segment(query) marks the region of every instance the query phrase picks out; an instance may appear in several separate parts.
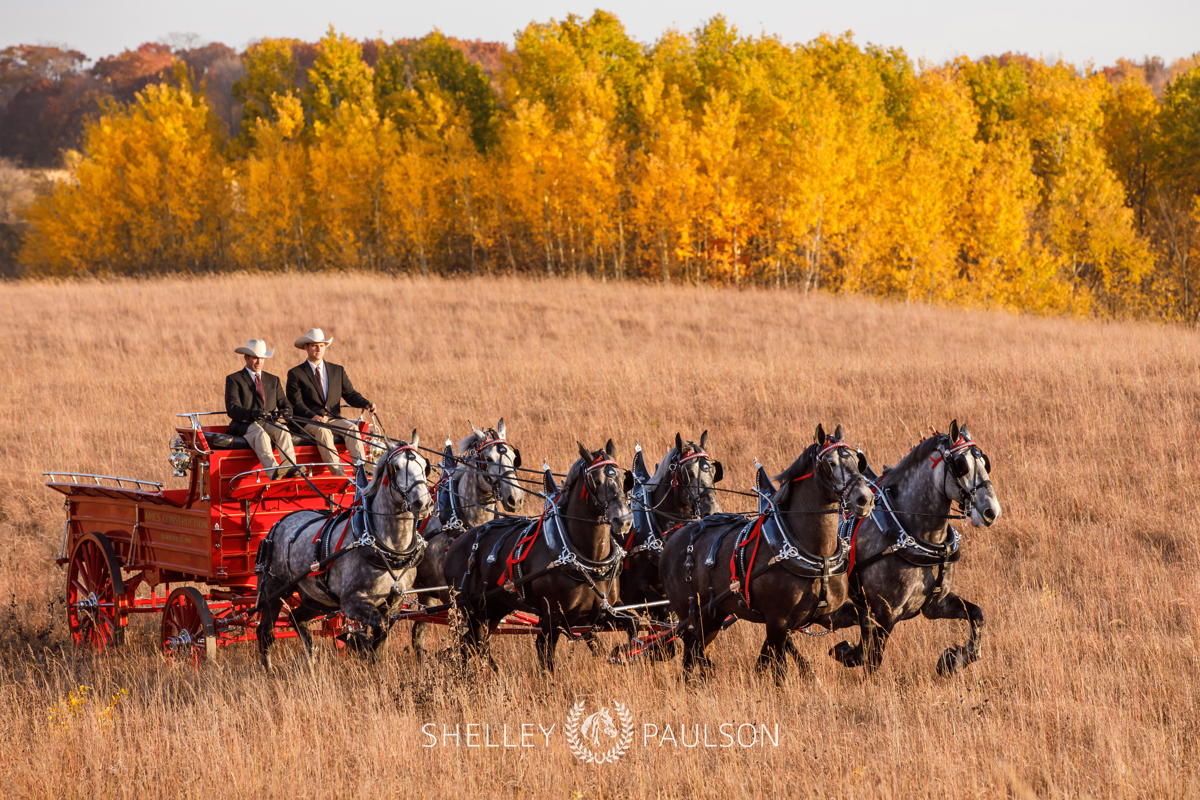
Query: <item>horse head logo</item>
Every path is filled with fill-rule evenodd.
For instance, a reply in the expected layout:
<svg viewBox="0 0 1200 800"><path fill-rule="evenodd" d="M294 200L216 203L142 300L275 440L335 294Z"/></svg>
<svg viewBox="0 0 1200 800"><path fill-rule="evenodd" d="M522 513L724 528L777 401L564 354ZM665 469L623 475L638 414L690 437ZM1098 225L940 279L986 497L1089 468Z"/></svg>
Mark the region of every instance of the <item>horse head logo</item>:
<svg viewBox="0 0 1200 800"><path fill-rule="evenodd" d="M602 734L609 739L614 739L620 734L607 707L599 710L588 716L583 720L580 730L582 737L590 740L592 744L598 747L601 743L600 738Z"/></svg>
<svg viewBox="0 0 1200 800"><path fill-rule="evenodd" d="M575 703L568 717L564 730L570 748L577 757L588 763L614 763L627 751L632 742L634 725L631 713L623 703L613 702L611 710L605 706L584 718L585 701L581 700Z"/></svg>

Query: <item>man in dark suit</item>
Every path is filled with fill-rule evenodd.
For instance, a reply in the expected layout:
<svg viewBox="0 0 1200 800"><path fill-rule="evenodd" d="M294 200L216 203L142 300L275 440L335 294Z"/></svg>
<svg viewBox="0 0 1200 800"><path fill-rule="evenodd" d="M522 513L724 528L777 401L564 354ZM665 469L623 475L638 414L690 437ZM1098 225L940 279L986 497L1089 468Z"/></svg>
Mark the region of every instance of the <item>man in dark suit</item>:
<svg viewBox="0 0 1200 800"><path fill-rule="evenodd" d="M334 475L345 475L335 446L332 428L340 429L343 433L345 444L352 459L367 462L367 452L355 422L340 418L341 401L350 406L375 412L376 406L356 391L342 366L326 362L323 357L326 349L333 341L332 337L326 338L321 329L313 328L295 342L295 348L306 350L308 357L306 361L289 370L287 378L287 398L293 407L297 423L303 424L302 419L314 420L322 425L306 424L303 429L317 441L323 462L336 465L330 468ZM365 466L370 473L370 463Z"/></svg>
<svg viewBox="0 0 1200 800"><path fill-rule="evenodd" d="M284 453L289 463L295 466L296 460L291 436L284 424L278 424L270 419L270 414L278 410L290 416L293 411L278 377L262 371L265 360L273 355L273 350L267 351L264 340L252 339L243 347L236 348L235 352L244 355L245 368L227 377L225 387L226 412L232 420L228 430L231 435L241 435L246 439L271 478L298 476L302 470L292 465L285 471L280 469L272 448L272 442Z"/></svg>

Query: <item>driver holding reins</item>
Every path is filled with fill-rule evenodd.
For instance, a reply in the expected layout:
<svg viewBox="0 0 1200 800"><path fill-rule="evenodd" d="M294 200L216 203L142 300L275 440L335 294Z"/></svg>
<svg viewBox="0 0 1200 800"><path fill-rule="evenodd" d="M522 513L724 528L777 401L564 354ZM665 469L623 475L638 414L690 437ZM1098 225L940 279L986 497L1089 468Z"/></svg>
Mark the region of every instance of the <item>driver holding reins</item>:
<svg viewBox="0 0 1200 800"><path fill-rule="evenodd" d="M342 366L327 362L323 358L325 350L334 341L332 336L327 338L320 328L313 328L294 342L295 347L307 351L307 360L289 370L287 378L287 398L295 410L296 423L304 425L304 430L317 441L322 461L334 465L330 467L331 473L340 476L346 475L333 440L334 428L342 432L347 449L352 459L362 461L369 475L372 471L363 439L355 422L339 417L343 398L349 406L374 412L377 406L356 391ZM302 420L310 420L318 424L305 424Z"/></svg>
<svg viewBox="0 0 1200 800"><path fill-rule="evenodd" d="M226 377L225 388L225 406L231 422L227 433L244 437L272 478L294 477L303 473L297 465L291 435L280 415L286 418L292 414L292 408L288 401L279 378L263 371L264 361L273 356L274 350L267 350L263 339L250 339L245 346L236 348L235 352L244 356L245 368ZM283 453L290 466L286 471L280 470L272 448L273 443Z"/></svg>

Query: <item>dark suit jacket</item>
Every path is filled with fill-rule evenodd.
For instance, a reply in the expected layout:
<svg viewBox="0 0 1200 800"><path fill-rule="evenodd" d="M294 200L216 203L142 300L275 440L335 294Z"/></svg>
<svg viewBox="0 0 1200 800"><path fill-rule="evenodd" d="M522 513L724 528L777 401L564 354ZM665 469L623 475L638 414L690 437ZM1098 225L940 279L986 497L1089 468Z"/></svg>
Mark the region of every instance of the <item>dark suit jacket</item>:
<svg viewBox="0 0 1200 800"><path fill-rule="evenodd" d="M226 412L232 420L228 430L231 435L243 435L252 421L252 412L282 410L289 414L294 412L285 394L283 386L279 378L263 371L261 377L266 402L265 406L259 399L254 387L253 380L244 368L226 377L225 394Z"/></svg>
<svg viewBox="0 0 1200 800"><path fill-rule="evenodd" d="M328 377L328 392L326 400L322 402L313 369L307 361L289 370L287 377L287 399L294 408L296 416L311 419L320 414L335 417L340 416L341 400L345 400L347 405L356 408L367 408L372 404L355 390L343 367L324 361L323 367Z"/></svg>

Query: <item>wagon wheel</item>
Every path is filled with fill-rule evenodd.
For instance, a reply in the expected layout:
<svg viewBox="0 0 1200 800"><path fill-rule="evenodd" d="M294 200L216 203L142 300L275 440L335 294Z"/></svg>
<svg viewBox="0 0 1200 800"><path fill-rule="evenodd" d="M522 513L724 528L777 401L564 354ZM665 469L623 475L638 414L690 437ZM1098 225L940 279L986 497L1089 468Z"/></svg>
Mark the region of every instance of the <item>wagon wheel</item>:
<svg viewBox="0 0 1200 800"><path fill-rule="evenodd" d="M70 556L68 572L68 597L67 608L69 628L76 645L89 647L97 652L122 644L124 640L126 615L121 603L125 594L125 587L121 576L120 563L111 544L103 534L88 533L78 541Z"/></svg>
<svg viewBox="0 0 1200 800"><path fill-rule="evenodd" d="M162 644L164 654L168 661L184 661L190 659L190 663L197 668L216 658L218 643L214 620L203 595L194 587L181 587L171 591L164 609L162 625Z"/></svg>

